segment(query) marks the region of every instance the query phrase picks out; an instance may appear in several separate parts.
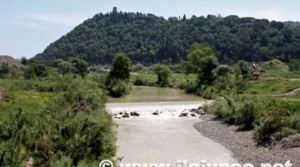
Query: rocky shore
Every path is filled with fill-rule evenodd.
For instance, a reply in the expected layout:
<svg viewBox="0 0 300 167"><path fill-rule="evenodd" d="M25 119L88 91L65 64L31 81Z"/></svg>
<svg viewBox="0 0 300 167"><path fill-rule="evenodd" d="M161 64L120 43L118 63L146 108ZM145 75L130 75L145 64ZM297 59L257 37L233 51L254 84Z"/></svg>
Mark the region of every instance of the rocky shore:
<svg viewBox="0 0 300 167"><path fill-rule="evenodd" d="M296 136L291 138L284 139L283 142L278 143L276 146L270 147L257 146L254 140L253 131L239 131L237 126L230 126L216 119L215 120L215 116L209 114L201 116L201 121L193 125L195 128L206 137L207 137L225 146L229 149L232 150L235 155L235 158L241 163L251 163L259 167L262 163L269 163L273 164L278 163L284 163L289 160L290 160L294 167L300 167L300 146L295 144L300 138ZM288 144L292 147L287 147Z"/></svg>

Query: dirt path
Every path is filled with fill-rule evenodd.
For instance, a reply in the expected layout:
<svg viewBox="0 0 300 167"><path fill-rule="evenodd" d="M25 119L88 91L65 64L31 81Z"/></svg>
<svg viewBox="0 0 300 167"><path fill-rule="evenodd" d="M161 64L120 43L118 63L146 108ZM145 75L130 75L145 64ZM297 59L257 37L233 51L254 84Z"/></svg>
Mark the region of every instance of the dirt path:
<svg viewBox="0 0 300 167"><path fill-rule="evenodd" d="M122 157L122 163L169 163L174 165L179 160L186 160L189 162L199 163L203 160L212 163L231 163L236 162L231 151L210 139L206 138L193 127L194 123L201 121L198 117L192 117L190 113L185 117L179 117L184 109L196 108L203 103L195 102L178 102L176 103L162 103L156 104L152 103L126 104L107 104L108 111L112 113L125 112L136 112L141 115L137 117L124 118L115 120L119 126L118 129L118 138L117 142L118 148L118 157ZM153 112L158 113L158 115L153 115ZM188 110L187 110L183 113L188 113Z"/></svg>

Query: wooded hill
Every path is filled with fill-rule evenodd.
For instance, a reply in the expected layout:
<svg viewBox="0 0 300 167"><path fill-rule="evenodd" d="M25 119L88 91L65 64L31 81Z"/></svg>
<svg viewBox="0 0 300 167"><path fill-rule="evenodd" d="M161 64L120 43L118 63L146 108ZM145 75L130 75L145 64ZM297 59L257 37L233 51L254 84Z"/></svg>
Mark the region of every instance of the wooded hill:
<svg viewBox="0 0 300 167"><path fill-rule="evenodd" d="M291 22L286 23L248 17L241 18L234 15L223 17L211 15L198 17L192 16L189 20L185 17L171 17L167 19L150 14L118 12L115 8L112 12L105 14L100 13L80 24L67 34L48 46L43 53L37 55L36 59L44 60L65 59L69 57L79 57L93 64L104 63L110 63L114 55L119 52L125 53L136 63L176 63L185 58L187 49L195 42L211 47L216 51L219 61L223 63L230 63L238 60L255 61L266 61L275 58L286 62L292 58L300 58L300 26Z"/></svg>

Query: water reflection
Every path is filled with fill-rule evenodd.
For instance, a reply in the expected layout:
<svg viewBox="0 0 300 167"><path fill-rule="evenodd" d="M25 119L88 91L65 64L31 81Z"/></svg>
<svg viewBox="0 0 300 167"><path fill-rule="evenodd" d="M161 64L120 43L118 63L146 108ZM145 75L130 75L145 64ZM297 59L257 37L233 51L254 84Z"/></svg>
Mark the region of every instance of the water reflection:
<svg viewBox="0 0 300 167"><path fill-rule="evenodd" d="M134 86L130 94L124 97L120 98L109 98L108 101L110 103L125 103L146 102L166 102L187 101L201 101L204 99L198 96L186 94L183 90L176 89L170 88L147 87L143 86Z"/></svg>

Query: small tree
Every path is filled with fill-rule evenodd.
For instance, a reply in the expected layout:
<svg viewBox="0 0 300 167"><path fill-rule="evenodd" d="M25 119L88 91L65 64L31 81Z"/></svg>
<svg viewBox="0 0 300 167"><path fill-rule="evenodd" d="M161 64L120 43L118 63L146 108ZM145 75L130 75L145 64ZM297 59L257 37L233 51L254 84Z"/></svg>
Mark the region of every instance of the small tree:
<svg viewBox="0 0 300 167"><path fill-rule="evenodd" d="M231 80L231 75L233 72L231 68L229 66L225 65L219 65L213 72L215 78L216 78L215 82L218 87L220 90L224 90L231 87L232 85L233 84L229 81L231 81L230 78Z"/></svg>
<svg viewBox="0 0 300 167"><path fill-rule="evenodd" d="M217 68L219 64L216 58L214 57L209 56L201 58L201 63L198 71L198 75L197 86L200 87L203 85L211 85L215 79L215 76L213 74L213 70Z"/></svg>
<svg viewBox="0 0 300 167"><path fill-rule="evenodd" d="M41 78L46 77L48 76L48 72L45 65L33 64L29 64L31 65L26 66L24 70L24 74L23 75L25 79L32 79L36 77Z"/></svg>
<svg viewBox="0 0 300 167"><path fill-rule="evenodd" d="M34 71L36 76L40 78L45 77L48 75L48 72L45 65L41 65L38 64L34 65Z"/></svg>
<svg viewBox="0 0 300 167"><path fill-rule="evenodd" d="M112 68L106 80L105 84L111 96L119 97L125 94L128 94L131 88L129 80L130 78L131 65L131 61L125 54L119 53L114 58L112 62Z"/></svg>
<svg viewBox="0 0 300 167"><path fill-rule="evenodd" d="M88 70L88 63L85 61L81 59L77 58L70 58L69 62L70 61L73 64L74 68L74 72L82 77L83 77L87 74Z"/></svg>
<svg viewBox="0 0 300 167"><path fill-rule="evenodd" d="M26 65L28 63L28 59L26 57L22 57L21 59L21 63L24 65Z"/></svg>
<svg viewBox="0 0 300 167"><path fill-rule="evenodd" d="M164 65L160 66L158 66L156 70L157 78L157 84L162 87L165 87L169 85L169 83L170 77L172 72L168 66Z"/></svg>
<svg viewBox="0 0 300 167"><path fill-rule="evenodd" d="M74 68L70 62L66 61L63 61L59 62L57 66L58 66L58 69L59 73L63 75L63 76L68 73L72 72L74 69Z"/></svg>
<svg viewBox="0 0 300 167"><path fill-rule="evenodd" d="M10 69L8 63L4 62L2 63L0 63L0 75L1 79L2 77L6 77L9 73Z"/></svg>
<svg viewBox="0 0 300 167"><path fill-rule="evenodd" d="M241 60L237 62L234 66L234 71L237 79L238 77L239 79L240 74L241 75L243 79L249 78L248 77L250 73L250 69L246 61Z"/></svg>
<svg viewBox="0 0 300 167"><path fill-rule="evenodd" d="M202 85L208 85L212 84L215 78L212 72L219 64L215 53L210 47L205 47L199 44L193 44L187 51L187 61L184 63L187 73L197 73L198 75L198 79L196 85L196 87L201 88Z"/></svg>
<svg viewBox="0 0 300 167"><path fill-rule="evenodd" d="M211 57L216 58L216 55L214 51L209 47L205 47L197 43L194 43L187 51L187 61L184 62L185 70L186 68L187 73L198 73L200 69L201 71L201 66L203 62L203 60L202 59L206 57Z"/></svg>
<svg viewBox="0 0 300 167"><path fill-rule="evenodd" d="M24 71L23 75L25 79L31 79L35 77L35 74L33 66L26 66L24 70Z"/></svg>

